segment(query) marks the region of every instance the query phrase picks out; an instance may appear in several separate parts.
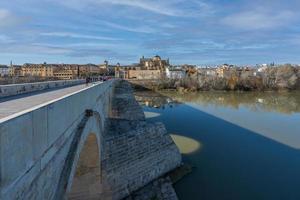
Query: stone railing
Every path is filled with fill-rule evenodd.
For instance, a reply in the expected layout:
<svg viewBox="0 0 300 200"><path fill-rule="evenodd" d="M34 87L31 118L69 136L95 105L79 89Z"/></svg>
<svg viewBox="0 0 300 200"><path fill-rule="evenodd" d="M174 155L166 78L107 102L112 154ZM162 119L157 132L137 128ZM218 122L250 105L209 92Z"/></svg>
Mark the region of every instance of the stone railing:
<svg viewBox="0 0 300 200"><path fill-rule="evenodd" d="M54 81L40 82L32 83L16 84L4 85L0 85L0 98L3 97L13 96L16 95L28 93L38 91L49 89L52 89L62 87L71 86L75 85L82 84L86 81L82 79L78 79L76 80L66 80Z"/></svg>

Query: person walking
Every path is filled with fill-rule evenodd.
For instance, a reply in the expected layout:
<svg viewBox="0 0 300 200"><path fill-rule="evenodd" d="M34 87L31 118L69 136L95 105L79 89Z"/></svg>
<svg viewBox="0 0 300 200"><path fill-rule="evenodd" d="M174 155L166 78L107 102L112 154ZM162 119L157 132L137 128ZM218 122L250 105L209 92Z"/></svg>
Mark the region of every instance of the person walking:
<svg viewBox="0 0 300 200"><path fill-rule="evenodd" d="M86 85L87 87L90 81L90 78L88 77L86 77Z"/></svg>

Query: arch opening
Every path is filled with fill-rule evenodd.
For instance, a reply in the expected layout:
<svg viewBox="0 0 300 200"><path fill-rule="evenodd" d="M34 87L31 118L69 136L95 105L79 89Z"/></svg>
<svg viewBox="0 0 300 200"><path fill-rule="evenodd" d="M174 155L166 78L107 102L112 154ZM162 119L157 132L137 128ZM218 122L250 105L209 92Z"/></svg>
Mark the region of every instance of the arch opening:
<svg viewBox="0 0 300 200"><path fill-rule="evenodd" d="M80 153L78 161L70 190L67 195L67 199L99 199L101 192L101 176L99 148L97 142L97 138L95 134L89 134Z"/></svg>

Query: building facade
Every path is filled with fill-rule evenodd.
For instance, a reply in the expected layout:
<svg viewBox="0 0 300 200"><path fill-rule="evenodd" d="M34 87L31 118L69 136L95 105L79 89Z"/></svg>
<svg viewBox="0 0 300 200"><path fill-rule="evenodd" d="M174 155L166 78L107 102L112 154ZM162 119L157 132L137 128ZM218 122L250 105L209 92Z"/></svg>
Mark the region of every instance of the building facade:
<svg viewBox="0 0 300 200"><path fill-rule="evenodd" d="M21 68L21 76L30 76L47 77L53 77L53 75L54 67L50 65L44 64L38 65L40 64L24 64Z"/></svg>
<svg viewBox="0 0 300 200"><path fill-rule="evenodd" d="M230 67L228 65L224 65L222 66L217 68L216 71L217 76L223 78L229 75L230 75Z"/></svg>
<svg viewBox="0 0 300 200"><path fill-rule="evenodd" d="M53 77L57 78L58 79L67 80L76 79L77 77L77 75L76 70L68 69L60 69L53 73Z"/></svg>
<svg viewBox="0 0 300 200"><path fill-rule="evenodd" d="M26 77L30 76L35 77L52 78L52 77L60 79L72 79L80 77L85 77L94 75L98 75L105 74L107 70L98 65L90 64L83 65L71 64L49 64L43 63L45 64L25 64L21 66L13 65L12 65L10 74L11 76L20 77L18 76Z"/></svg>
<svg viewBox="0 0 300 200"><path fill-rule="evenodd" d="M165 60L162 60L160 56L157 55L152 58L145 58L144 56L140 59L140 63L139 64L142 69L151 70L160 70L164 71L169 65L169 59Z"/></svg>
<svg viewBox="0 0 300 200"><path fill-rule="evenodd" d="M159 70L129 70L128 73L128 79L160 79L161 77L161 71Z"/></svg>
<svg viewBox="0 0 300 200"><path fill-rule="evenodd" d="M166 68L166 77L170 79L183 79L186 75L185 71L181 69L172 69Z"/></svg>
<svg viewBox="0 0 300 200"><path fill-rule="evenodd" d="M130 66L126 66L122 67L119 64L115 69L115 76L116 78L129 79L160 79L166 76L166 69L168 68L169 64L169 59L165 60L162 60L160 56L155 56L152 58L146 58L143 56L138 64L134 64Z"/></svg>
<svg viewBox="0 0 300 200"><path fill-rule="evenodd" d="M14 77L17 77L21 76L22 72L22 66L20 65L13 65L11 66L10 75Z"/></svg>
<svg viewBox="0 0 300 200"><path fill-rule="evenodd" d="M10 74L10 68L8 66L4 65L0 65L0 77L3 77L11 75Z"/></svg>

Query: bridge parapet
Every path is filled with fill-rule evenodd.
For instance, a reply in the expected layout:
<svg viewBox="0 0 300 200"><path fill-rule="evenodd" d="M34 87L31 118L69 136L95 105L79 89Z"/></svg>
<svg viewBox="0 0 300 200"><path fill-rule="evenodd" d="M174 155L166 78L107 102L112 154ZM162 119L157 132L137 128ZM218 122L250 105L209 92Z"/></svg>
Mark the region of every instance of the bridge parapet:
<svg viewBox="0 0 300 200"><path fill-rule="evenodd" d="M24 192L36 187L31 187L29 183L31 183L40 176L41 172L46 170L48 163L52 160L54 156L60 155L60 160L63 161L68 150L69 139L85 114L86 109L95 110L103 116L103 120L108 117L110 110L110 99L113 91L114 81L108 81L104 83L94 85L39 106L30 109L7 117L0 120L0 177L1 199L24 199ZM44 179L51 178L52 173L59 176L61 168L56 169L52 166L51 170L59 170L56 172L49 172L43 173ZM42 194L45 199L53 198L52 194L47 194ZM46 181L45 184L52 184L55 188L55 184ZM66 151L65 153L57 154L58 151ZM104 120L100 124L104 126ZM35 191L38 197L38 191Z"/></svg>
<svg viewBox="0 0 300 200"><path fill-rule="evenodd" d="M3 97L13 96L15 95L24 94L37 91L62 87L71 86L85 83L85 80L81 79L76 79L78 80L64 80L54 81L38 82L32 83L14 84L4 85L0 85L0 98Z"/></svg>

